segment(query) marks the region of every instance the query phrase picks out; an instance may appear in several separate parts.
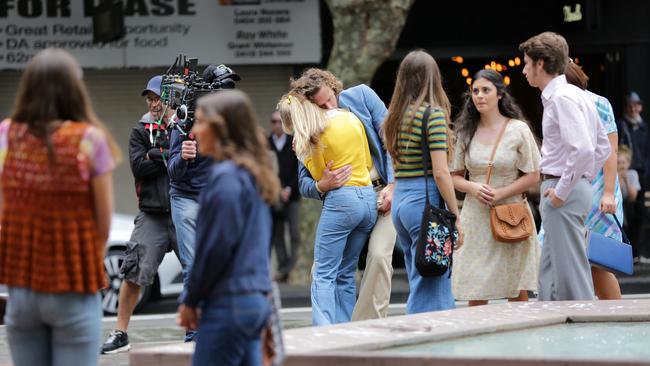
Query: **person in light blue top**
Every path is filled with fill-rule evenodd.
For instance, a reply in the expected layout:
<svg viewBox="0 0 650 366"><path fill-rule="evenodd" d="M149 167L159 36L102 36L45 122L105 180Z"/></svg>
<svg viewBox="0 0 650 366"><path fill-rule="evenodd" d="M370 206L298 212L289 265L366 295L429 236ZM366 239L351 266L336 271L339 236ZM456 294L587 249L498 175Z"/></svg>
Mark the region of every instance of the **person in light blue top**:
<svg viewBox="0 0 650 366"><path fill-rule="evenodd" d="M584 224L592 231L620 241L623 234L611 215L615 215L619 222L623 224L623 199L617 175L617 159L618 135L613 110L609 101L605 98L587 90L588 77L576 63L569 62L565 69L565 75L568 83L572 84L584 90L595 104L602 124L608 136L612 150L611 154L603 167L591 183L594 191L592 207ZM616 278L613 274L599 267L592 266L591 270L595 293L600 300L621 299L620 287ZM539 234L539 242L543 243L544 233L543 228Z"/></svg>

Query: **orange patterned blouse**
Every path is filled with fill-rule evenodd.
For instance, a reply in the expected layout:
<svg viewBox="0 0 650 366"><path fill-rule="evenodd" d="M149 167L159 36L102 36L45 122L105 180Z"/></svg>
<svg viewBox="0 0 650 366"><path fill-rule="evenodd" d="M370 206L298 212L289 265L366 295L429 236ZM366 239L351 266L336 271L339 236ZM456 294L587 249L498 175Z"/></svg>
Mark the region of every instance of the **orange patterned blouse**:
<svg viewBox="0 0 650 366"><path fill-rule="evenodd" d="M105 286L106 279L103 268L104 243L99 243L95 218L94 203L90 181L94 155L84 152L84 145L89 142L88 135L95 135L94 141L106 144L105 135L96 127L80 122L64 122L52 135L53 160L48 154L48 150L42 138L36 137L27 131L26 125L4 121L0 127L0 145L6 144L5 150L0 146L2 201L2 225L0 231L0 283L15 287L25 287L37 292L56 293L70 292L90 294ZM114 161L110 157L102 169L106 172L114 168Z"/></svg>

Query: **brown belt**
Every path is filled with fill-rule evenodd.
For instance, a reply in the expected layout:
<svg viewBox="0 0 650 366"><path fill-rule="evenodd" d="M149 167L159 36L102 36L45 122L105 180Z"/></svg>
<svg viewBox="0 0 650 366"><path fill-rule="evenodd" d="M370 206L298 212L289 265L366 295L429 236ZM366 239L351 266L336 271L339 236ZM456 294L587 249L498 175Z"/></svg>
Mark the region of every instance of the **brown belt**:
<svg viewBox="0 0 650 366"><path fill-rule="evenodd" d="M541 180L543 181L553 179L561 179L559 178L561 177L552 175L546 174L541 174Z"/></svg>

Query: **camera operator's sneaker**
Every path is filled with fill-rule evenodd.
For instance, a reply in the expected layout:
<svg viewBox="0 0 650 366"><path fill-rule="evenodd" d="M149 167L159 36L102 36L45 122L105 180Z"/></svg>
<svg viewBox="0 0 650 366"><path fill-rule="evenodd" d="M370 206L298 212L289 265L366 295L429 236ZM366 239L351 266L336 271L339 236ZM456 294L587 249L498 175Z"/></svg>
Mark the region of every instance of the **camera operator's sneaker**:
<svg viewBox="0 0 650 366"><path fill-rule="evenodd" d="M115 330L110 333L108 338L102 346L101 350L101 354L112 354L129 351L131 347L129 343L128 337L127 333L119 330Z"/></svg>

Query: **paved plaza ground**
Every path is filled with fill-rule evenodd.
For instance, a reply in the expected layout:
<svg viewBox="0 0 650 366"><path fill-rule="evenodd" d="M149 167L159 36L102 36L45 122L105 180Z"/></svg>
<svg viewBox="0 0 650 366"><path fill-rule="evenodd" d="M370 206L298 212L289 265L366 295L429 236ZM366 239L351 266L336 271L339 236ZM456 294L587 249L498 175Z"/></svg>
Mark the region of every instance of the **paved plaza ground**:
<svg viewBox="0 0 650 366"><path fill-rule="evenodd" d="M132 349L137 349L180 342L184 335L184 331L176 325L175 313L176 305L176 299L168 298L147 305L140 313L133 318L128 332ZM285 329L311 326L311 311L309 307L309 286L297 286L281 285L280 290L282 294L283 308L281 312L282 321ZM621 286L626 298L650 298L650 268L639 268L637 276L620 278ZM408 285L404 274L397 270L393 280L393 288L389 316L403 315L405 311L404 303L408 294ZM100 366L118 366L128 365L128 353L100 356ZM0 366L6 366L11 365L5 330L4 326L0 326ZM106 339L109 332L115 328L115 317L105 317L103 321L102 339ZM460 307L465 306L465 303L456 303ZM4 292L1 287L0 292Z"/></svg>

